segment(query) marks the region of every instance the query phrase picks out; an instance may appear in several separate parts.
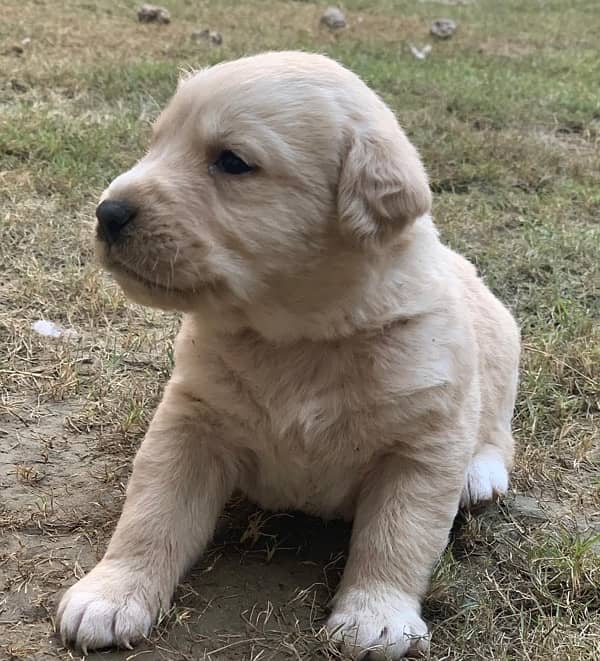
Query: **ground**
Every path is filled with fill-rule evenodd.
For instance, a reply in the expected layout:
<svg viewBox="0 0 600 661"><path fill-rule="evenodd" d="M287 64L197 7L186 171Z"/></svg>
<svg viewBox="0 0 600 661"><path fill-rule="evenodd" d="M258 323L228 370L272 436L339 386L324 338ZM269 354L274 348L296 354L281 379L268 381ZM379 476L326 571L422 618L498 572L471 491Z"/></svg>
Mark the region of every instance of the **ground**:
<svg viewBox="0 0 600 661"><path fill-rule="evenodd" d="M523 332L521 383L514 425L518 449L510 497L476 516L460 516L428 592L424 611L433 633L431 659L463 661L586 661L600 658L600 456L598 431L600 342L600 112L598 38L600 22L596 0L444 0L346 0L347 29L333 33L318 25L324 3L276 0L164 0L172 15L171 25L138 24L135 3L128 0L2 0L0 20L0 660L72 659L81 655L63 648L52 632L57 595L100 558L120 510L131 461L169 373L178 318L127 303L114 283L94 263L90 240L95 202L107 181L142 155L150 121L173 91L180 71L259 50L296 47L330 53L359 73L393 107L427 164L435 194L435 216L444 239L474 261L493 290L514 310ZM223 518L215 543L178 588L176 600L145 644L136 650L90 655L89 659L214 660L339 658L320 633L329 598L343 566L350 528L293 514L273 515L234 501ZM451 40L437 41L429 35L430 21L441 16L456 19L459 28ZM43 318L73 332L58 339L37 334L30 326ZM222 46L189 39L193 29L219 30ZM432 43L430 56L418 61L410 51Z"/></svg>

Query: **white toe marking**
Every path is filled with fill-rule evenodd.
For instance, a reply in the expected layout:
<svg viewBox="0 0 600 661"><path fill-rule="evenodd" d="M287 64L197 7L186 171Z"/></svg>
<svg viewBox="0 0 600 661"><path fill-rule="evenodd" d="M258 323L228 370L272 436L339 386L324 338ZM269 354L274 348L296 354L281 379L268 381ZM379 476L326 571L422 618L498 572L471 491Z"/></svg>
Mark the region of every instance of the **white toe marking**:
<svg viewBox="0 0 600 661"><path fill-rule="evenodd" d="M505 465L499 454L493 451L486 451L476 455L471 462L466 474L465 486L461 498L461 506L474 505L478 503L492 501L497 497L506 493L508 489L508 473Z"/></svg>

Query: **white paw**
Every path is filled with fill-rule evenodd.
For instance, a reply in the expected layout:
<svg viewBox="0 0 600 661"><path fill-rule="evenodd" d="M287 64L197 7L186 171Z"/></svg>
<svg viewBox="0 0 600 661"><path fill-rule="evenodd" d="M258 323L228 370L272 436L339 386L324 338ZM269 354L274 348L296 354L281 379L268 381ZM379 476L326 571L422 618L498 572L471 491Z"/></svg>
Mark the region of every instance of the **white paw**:
<svg viewBox="0 0 600 661"><path fill-rule="evenodd" d="M158 599L150 597L148 579L122 565L116 565L110 562L101 562L86 576L68 590L61 600L57 615L57 628L65 645L72 644L87 654L88 650L109 647L130 648L148 634L158 611Z"/></svg>
<svg viewBox="0 0 600 661"><path fill-rule="evenodd" d="M464 508L468 508L480 503L490 502L505 494L508 489L508 473L504 462L498 453L493 450L486 450L474 456L466 473L465 484L461 497L460 506Z"/></svg>
<svg viewBox="0 0 600 661"><path fill-rule="evenodd" d="M342 599L336 599L336 605L327 623L327 627L333 640L338 642L343 652L353 659L363 659L368 655L368 660L399 659L410 653L426 653L429 647L429 636L427 627L415 607L410 601L391 593L387 594L368 593L360 591L352 591L345 594Z"/></svg>

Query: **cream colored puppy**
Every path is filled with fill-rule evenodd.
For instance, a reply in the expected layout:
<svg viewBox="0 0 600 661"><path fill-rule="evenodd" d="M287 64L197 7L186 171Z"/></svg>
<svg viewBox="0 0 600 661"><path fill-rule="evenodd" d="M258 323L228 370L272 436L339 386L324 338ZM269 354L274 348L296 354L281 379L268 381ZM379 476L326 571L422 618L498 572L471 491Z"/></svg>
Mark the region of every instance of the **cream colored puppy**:
<svg viewBox="0 0 600 661"><path fill-rule="evenodd" d="M139 163L109 185L98 208L98 251L102 261L132 300L185 313L176 345L176 366L135 461L123 513L102 562L63 596L57 616L62 637L84 649L133 644L148 633L160 609L169 606L176 583L208 544L221 510L235 488L268 509L299 509L326 517L353 517L354 527L348 561L327 626L351 656L397 657L428 647L427 627L420 616L420 603L459 506L489 500L506 491L513 450L510 425L516 390L519 341L514 319L477 276L471 264L441 244L429 215L432 197L420 158L386 105L351 72L327 58L309 53L269 53L216 66L187 77L156 124L150 150Z"/></svg>

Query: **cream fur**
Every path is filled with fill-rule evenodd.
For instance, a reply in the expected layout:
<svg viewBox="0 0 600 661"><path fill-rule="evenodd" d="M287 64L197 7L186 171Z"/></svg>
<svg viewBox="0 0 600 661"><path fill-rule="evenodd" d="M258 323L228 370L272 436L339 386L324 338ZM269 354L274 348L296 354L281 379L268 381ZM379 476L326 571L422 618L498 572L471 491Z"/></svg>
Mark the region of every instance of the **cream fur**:
<svg viewBox="0 0 600 661"><path fill-rule="evenodd" d="M514 449L510 426L515 397L519 347L518 331L512 316L481 282L470 263L441 244L430 216L431 194L420 158L386 105L352 73L322 55L269 53L219 65L187 77L159 119L148 155L106 189L102 199L127 200L138 212L114 245L98 240L99 257L134 301L186 312L177 341L175 369L135 461L123 513L102 562L64 594L57 618L63 638L83 648L132 644L147 633L161 606L167 608L177 581L207 545L222 507L236 488L267 509L296 508L324 516L355 520L347 567L333 603L329 629L351 655L359 657L369 648L381 657L400 658L411 649L427 649L427 629L419 610L433 567L445 545L460 500L466 507L505 493ZM245 175L226 174L213 165L226 148L257 168Z"/></svg>

